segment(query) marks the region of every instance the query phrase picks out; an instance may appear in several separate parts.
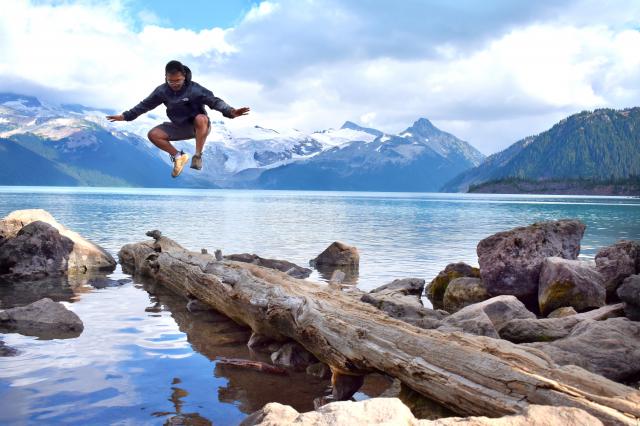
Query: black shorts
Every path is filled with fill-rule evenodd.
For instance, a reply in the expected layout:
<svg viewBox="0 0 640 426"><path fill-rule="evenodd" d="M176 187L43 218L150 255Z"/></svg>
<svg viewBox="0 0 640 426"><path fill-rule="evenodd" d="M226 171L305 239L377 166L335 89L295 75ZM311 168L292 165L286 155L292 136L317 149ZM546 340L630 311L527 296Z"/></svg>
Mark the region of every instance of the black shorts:
<svg viewBox="0 0 640 426"><path fill-rule="evenodd" d="M160 129L168 135L170 141L175 141L186 140L195 138L195 128L192 124L188 123L184 125L178 125L172 122L164 122L153 129ZM208 125L208 129L207 136L210 132L211 128L210 119Z"/></svg>

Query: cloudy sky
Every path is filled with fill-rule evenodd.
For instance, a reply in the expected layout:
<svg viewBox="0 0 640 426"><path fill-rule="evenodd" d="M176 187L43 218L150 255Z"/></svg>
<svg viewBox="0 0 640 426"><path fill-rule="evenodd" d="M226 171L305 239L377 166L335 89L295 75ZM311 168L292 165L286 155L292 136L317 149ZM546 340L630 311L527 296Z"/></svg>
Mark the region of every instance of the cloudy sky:
<svg viewBox="0 0 640 426"><path fill-rule="evenodd" d="M400 0L306 0L94 1L45 1L12 0L12 12L0 15L0 90L34 95L50 102L70 102L119 110L129 109L162 83L165 62L177 58L191 67L196 80L235 107L250 106L253 114L230 122L231 127L254 125L310 131L341 126L346 119L391 133L401 132L421 116L430 119L436 126L469 142L486 154L493 153L526 136L546 130L562 118L585 109L640 107L640 0L536 0Z"/></svg>

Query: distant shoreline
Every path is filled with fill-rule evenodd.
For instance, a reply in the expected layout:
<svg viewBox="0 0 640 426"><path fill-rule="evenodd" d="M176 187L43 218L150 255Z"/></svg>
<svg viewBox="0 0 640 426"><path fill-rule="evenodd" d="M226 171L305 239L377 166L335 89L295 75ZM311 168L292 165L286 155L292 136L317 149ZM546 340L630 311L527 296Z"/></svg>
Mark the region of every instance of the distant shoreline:
<svg viewBox="0 0 640 426"><path fill-rule="evenodd" d="M470 186L468 193L512 194L568 195L622 196L629 196L640 197L640 183L636 180L624 182L598 182L575 180L564 180L534 181L511 179L504 179Z"/></svg>

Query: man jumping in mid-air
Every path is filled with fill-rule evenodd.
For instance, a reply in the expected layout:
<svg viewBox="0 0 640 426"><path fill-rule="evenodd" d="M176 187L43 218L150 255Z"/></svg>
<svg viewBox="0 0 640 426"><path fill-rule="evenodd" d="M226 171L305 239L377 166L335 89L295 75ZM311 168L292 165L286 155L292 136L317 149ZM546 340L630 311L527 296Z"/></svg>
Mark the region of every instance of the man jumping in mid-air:
<svg viewBox="0 0 640 426"><path fill-rule="evenodd" d="M226 117L231 119L248 114L250 109L246 107L235 109L228 105L221 99L214 96L212 92L195 82L191 81L191 70L176 60L171 60L165 67L165 83L159 86L145 99L133 108L118 115L109 115L105 117L110 121L131 121L143 114L155 108L162 103L167 107L166 113L170 120L151 129L148 133L149 140L156 146L169 154L174 164L172 174L176 178L182 171L189 158L188 154L177 150L170 142L196 138L196 151L192 159L191 167L198 170L202 169L202 153L205 142L210 130L210 121L204 106L205 105L220 112Z"/></svg>

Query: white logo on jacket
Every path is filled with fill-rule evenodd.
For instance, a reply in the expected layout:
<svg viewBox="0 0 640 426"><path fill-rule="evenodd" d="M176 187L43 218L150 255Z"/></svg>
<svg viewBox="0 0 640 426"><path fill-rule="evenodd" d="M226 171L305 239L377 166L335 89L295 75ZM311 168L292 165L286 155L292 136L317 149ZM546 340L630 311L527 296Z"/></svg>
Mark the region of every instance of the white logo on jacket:
<svg viewBox="0 0 640 426"><path fill-rule="evenodd" d="M190 98L186 97L182 99L181 100L185 102L189 101L189 99Z"/></svg>

